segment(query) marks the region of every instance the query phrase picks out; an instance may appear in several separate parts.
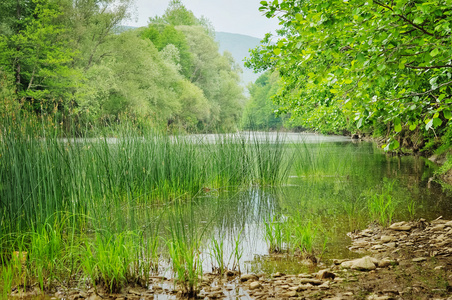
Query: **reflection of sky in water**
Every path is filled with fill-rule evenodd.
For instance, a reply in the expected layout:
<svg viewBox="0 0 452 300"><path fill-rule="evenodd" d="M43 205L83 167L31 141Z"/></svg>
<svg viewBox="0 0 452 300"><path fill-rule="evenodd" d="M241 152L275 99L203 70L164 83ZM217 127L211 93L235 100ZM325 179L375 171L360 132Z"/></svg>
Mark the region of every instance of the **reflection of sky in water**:
<svg viewBox="0 0 452 300"><path fill-rule="evenodd" d="M355 257L347 248L350 242L346 233L352 230L365 228L369 222L367 211L363 210L368 198L384 190L384 177L396 182L392 196L398 207L394 221L409 219L407 207L411 200L415 202L416 210L412 218L420 218L433 219L441 215L445 218L452 218L451 198L441 192L437 184L427 189L427 182L434 170L420 158L410 157L394 157L386 155L370 143L332 143L308 145L312 160L311 166L304 166L298 173L293 170L288 184L277 188L250 186L238 190L218 191L211 191L198 198L189 209L182 207L182 211L192 210L191 225L204 232L202 237L203 245L201 257L204 272L210 272L217 264L212 256L211 238L223 241L225 266L232 268L235 259L233 253L236 240L240 233L240 249L242 253L240 268L242 272L274 272L282 269L288 272L300 272L307 267L299 265L299 258L281 258L277 260L268 257L268 245L265 239L264 221L276 213L280 213L286 217L296 214L302 219L312 219L317 232L316 249L321 248L324 238L328 237L326 252L322 254L324 259ZM168 259L161 269L166 277L172 277ZM355 207L353 217L346 214ZM292 149L296 149L297 145L291 145ZM318 229L315 224L323 224Z"/></svg>

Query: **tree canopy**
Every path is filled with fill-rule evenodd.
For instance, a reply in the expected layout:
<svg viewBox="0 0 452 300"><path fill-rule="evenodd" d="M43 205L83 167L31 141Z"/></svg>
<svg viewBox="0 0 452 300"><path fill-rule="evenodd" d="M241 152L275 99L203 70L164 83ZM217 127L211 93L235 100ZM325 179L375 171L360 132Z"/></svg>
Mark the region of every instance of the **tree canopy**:
<svg viewBox="0 0 452 300"><path fill-rule="evenodd" d="M394 1L365 1L353 0L324 1L274 0L276 1L261 1L261 9L269 18L278 17L283 27L275 41L268 35L260 47L253 50L246 65L257 70L270 69L279 71L283 84L275 99L281 111L290 112L303 125L323 131L337 132L343 130L379 133L390 137L385 145L386 149L397 149L402 142L416 149L423 146L424 137L441 135L445 130L450 130L451 109L452 63L451 27L452 23L452 0L419 1L406 0Z"/></svg>
<svg viewBox="0 0 452 300"><path fill-rule="evenodd" d="M5 0L0 3L0 109L4 111L7 98L12 99L24 108L30 109L37 113L53 113L60 118L58 122L64 122L70 119L75 122L103 122L107 120L117 120L125 113L152 125L173 130L230 130L236 128L244 100L243 91L239 84L239 69L228 54L221 55L215 42L212 27L206 18L198 18L178 0L172 0L163 16L151 18L148 27L125 31L121 29L122 22L130 17L131 0Z"/></svg>

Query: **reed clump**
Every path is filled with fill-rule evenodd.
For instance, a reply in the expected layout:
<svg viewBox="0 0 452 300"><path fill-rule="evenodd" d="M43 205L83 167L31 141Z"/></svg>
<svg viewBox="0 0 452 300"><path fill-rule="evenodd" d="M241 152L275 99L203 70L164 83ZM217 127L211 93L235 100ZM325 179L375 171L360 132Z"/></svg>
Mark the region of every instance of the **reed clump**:
<svg viewBox="0 0 452 300"><path fill-rule="evenodd" d="M155 218L161 208L192 202L209 188L218 190L256 185L279 185L287 179L291 161L284 155L284 141L254 140L238 135L220 137L213 143L198 142L187 136L171 136L149 128L135 128L132 122L123 119L113 132L105 128L90 127L87 133L81 127L73 128L54 119L49 115L34 116L25 112L16 112L1 119L0 125L0 260L3 267L1 272L4 289L10 291L12 286L29 287L37 282L42 290L49 290L56 285L67 285L81 280L91 286L102 286L113 293L128 283L138 283L144 286L149 282L149 276L158 269L158 252L169 252L178 282L187 294L194 294L198 287L198 278L202 272L199 252L203 241L199 236L185 239L184 229L174 225L170 226L172 235L163 245L159 244L161 232L149 229L158 227L160 221ZM28 253L25 264L13 264L12 251ZM234 267L238 267L242 255L238 238L234 254Z"/></svg>

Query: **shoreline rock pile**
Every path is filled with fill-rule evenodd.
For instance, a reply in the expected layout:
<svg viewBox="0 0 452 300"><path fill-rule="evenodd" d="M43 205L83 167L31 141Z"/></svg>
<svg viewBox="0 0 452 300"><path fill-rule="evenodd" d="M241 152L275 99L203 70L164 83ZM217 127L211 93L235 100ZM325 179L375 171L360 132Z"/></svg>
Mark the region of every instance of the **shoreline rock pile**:
<svg viewBox="0 0 452 300"><path fill-rule="evenodd" d="M364 253L368 252L378 257L386 255L394 258L413 259L424 257L448 256L452 255L452 221L443 219L440 217L433 221L427 222L424 218L418 221L406 222L398 222L391 225L387 228L383 228L380 226L376 226L354 233L348 233L352 240L352 246L348 249L353 252Z"/></svg>

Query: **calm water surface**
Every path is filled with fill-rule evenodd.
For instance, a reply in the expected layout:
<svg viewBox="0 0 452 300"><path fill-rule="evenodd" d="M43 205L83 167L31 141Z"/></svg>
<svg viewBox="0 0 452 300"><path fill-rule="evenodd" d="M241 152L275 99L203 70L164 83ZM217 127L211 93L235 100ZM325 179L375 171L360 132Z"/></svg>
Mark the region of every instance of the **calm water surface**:
<svg viewBox="0 0 452 300"><path fill-rule="evenodd" d="M279 187L264 187L251 186L246 188L221 190L211 190L200 197L193 203L184 208L188 217L181 221L201 232L205 243L203 251L203 271L209 271L217 265L211 257L211 239L224 240L226 265L232 266L233 258L229 259L239 236L242 254L240 265L242 272L271 273L278 271L296 274L306 270L306 266L297 259L290 256L274 258L268 256L268 245L265 239L264 222L274 215L289 217L295 215L304 220L311 220L316 234L316 253L324 259L357 257L355 253L348 251L347 246L351 243L345 233L358 229L363 229L372 221L367 210L367 200L374 195L379 195L388 190L395 208L393 221L408 220L419 218L434 219L440 216L452 219L452 198L443 192L440 185L432 182L428 188L428 183L436 167L423 157L401 157L388 155L371 143L363 142L353 142L347 137L324 136L304 133L290 133L282 135L258 133L242 133L252 139L269 140L275 141L282 138L287 144L287 153L293 164L288 183ZM217 137L211 135L194 135L189 138L213 142ZM169 266L164 274L170 276Z"/></svg>
<svg viewBox="0 0 452 300"><path fill-rule="evenodd" d="M217 265L212 258L212 240L224 241L225 265L231 267L235 264L232 252L238 243L241 256L239 265L242 272L266 273L281 272L296 274L310 270L297 258L292 256L272 257L268 256L268 245L265 239L264 222L276 215L286 218L296 217L300 220L311 221L315 234L315 244L316 254L324 259L355 257L357 255L347 250L350 240L345 234L353 230L365 228L371 221L367 207L367 201L376 195L389 194L396 210L392 221L408 220L422 217L431 220L441 216L447 219L452 219L452 198L441 190L441 186L434 182L428 184L436 167L429 161L421 157L400 157L388 155L371 143L363 142L352 142L348 137L319 135L306 133L294 133L276 134L243 132L235 135L245 139L285 143L287 160L292 164L287 184L276 187L225 187L221 189L211 189L207 187L203 193L192 202L159 209L158 214L161 236L169 236L168 228L176 222L203 241L202 252L203 272L209 272ZM219 139L219 135L190 135L183 137L198 143L213 143ZM173 276L168 259L163 252L161 261L160 274L169 277ZM170 218L166 210L179 213L177 218ZM169 299L167 295L156 295L156 299ZM108 139L109 143L115 144L117 139ZM232 135L221 135L221 139Z"/></svg>

